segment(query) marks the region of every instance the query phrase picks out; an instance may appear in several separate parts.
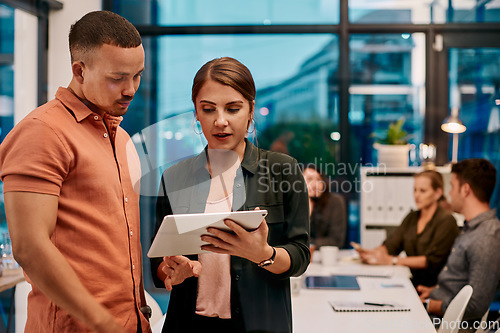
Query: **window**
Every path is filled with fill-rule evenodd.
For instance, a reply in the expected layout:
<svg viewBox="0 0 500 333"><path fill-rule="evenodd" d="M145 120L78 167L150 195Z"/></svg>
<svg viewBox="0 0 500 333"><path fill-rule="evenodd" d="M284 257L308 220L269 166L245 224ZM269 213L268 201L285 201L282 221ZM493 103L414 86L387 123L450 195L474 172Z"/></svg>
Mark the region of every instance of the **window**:
<svg viewBox="0 0 500 333"><path fill-rule="evenodd" d="M500 22L500 0L479 1L473 0L439 0L435 1L423 0L349 0L349 20L354 23L366 24L379 23L384 24L389 23L398 24L410 23L414 24L443 23L450 23L454 22L467 23Z"/></svg>
<svg viewBox="0 0 500 333"><path fill-rule="evenodd" d="M449 54L450 63L449 74L450 98L451 106L459 107L459 117L467 128L465 132L459 135L458 154L458 160L469 158L485 158L492 162L498 171L497 180L497 187L490 204L494 207L500 208L500 191L498 184L500 184L500 65L498 61L500 57L500 48L451 48ZM451 147L448 155L451 156Z"/></svg>
<svg viewBox="0 0 500 333"><path fill-rule="evenodd" d="M447 162L446 139L439 127L447 111L441 87L446 85L440 75L447 43L440 45L438 37L450 32L461 34L460 26L446 23L474 23L474 32L500 34L500 28L486 23L500 21L500 1L450 0L350 0L276 1L183 0L124 0L118 1L108 0L105 7L126 17L136 24L143 36L147 59L146 67L139 93L123 123L126 130L132 135L154 124L147 136L154 138L153 151L157 152L155 164L165 167L181 158L199 152L204 145L203 139L193 133L193 108L190 95L192 79L201 65L214 57L229 56L237 58L249 67L257 84L256 112L257 130L255 137L259 147L287 152L303 164L309 162L342 164L351 168L348 175L337 175L335 171L327 172L339 183L352 184L359 176L359 165L376 164L377 158L373 147L374 137L382 135L389 123L405 117L404 129L411 135L410 143L416 147L423 143L438 143L436 162L440 164ZM358 240L359 220L359 194L352 185L351 190L343 191L349 206L349 240ZM154 200L150 196L142 201L143 221L147 221L142 232L144 244L149 244L152 226ZM479 150L461 143L461 148L490 159L498 144L498 134L488 134ZM454 68L474 68L484 58L469 56L467 62ZM485 60L489 67L477 72L477 76L490 75L495 54ZM412 150L410 165L420 166L417 150ZM158 183L155 178L149 185L156 190ZM494 81L489 81L486 90L492 91ZM347 11L349 17L339 17Z"/></svg>
<svg viewBox="0 0 500 333"><path fill-rule="evenodd" d="M425 106L425 37L422 33L404 34L359 34L350 36L350 44L351 84L349 88L350 100L349 120L351 127L350 141L352 154L351 163L376 163L376 155L372 145L375 139L383 136L389 124L401 118L405 119L404 129L412 135L411 142L417 144L423 142L423 121ZM418 164L414 159L411 163Z"/></svg>
<svg viewBox="0 0 500 333"><path fill-rule="evenodd" d="M163 55L158 65L157 76L163 79L158 81L158 119L164 119L169 116L187 113L192 121L194 111L191 99L191 84L197 70L206 62L216 57L230 56L239 60L249 68L255 80L257 91L255 115L258 145L269 149L276 140L285 140L283 148L304 163L315 155L318 141L322 141L328 151L332 150L333 141L329 137L338 122L338 110L336 103L338 96L335 85L338 54L338 44L336 36L327 34L303 35L218 35L160 37L158 41L159 53ZM178 137L186 137L193 132L193 125L188 123L186 127L179 127ZM173 139L167 134L158 144L159 153L165 151L162 142ZM316 133L322 135L315 137L309 134L311 128L317 128ZM312 146L309 150L301 145L305 142L310 142ZM197 147L192 152L199 152L202 147ZM326 121L329 125L323 126Z"/></svg>
<svg viewBox="0 0 500 333"><path fill-rule="evenodd" d="M339 22L339 0L310 0L306 1L298 0L255 0L249 1L241 0L148 0L122 0L113 2L113 10L125 16L134 24L154 24L166 26L227 25L264 25L287 24L335 24Z"/></svg>
<svg viewBox="0 0 500 333"><path fill-rule="evenodd" d="M14 44L14 9L4 5L0 5L0 143L13 127L14 117ZM7 227L4 207L3 190L3 183L0 182L1 191L0 196L0 232L7 232Z"/></svg>

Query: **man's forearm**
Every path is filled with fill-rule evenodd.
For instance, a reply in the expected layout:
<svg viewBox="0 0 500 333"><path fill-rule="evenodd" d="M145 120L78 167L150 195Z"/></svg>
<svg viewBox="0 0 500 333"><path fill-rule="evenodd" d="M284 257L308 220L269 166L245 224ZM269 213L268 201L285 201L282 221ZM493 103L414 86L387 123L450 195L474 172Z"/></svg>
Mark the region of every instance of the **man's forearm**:
<svg viewBox="0 0 500 333"><path fill-rule="evenodd" d="M117 325L114 319L108 311L99 303L95 299L86 289L80 281L78 277L65 258L53 244L48 241L40 241L25 248L16 258L33 283L53 302L71 315L97 332L110 327ZM115 328L120 332L120 328Z"/></svg>
<svg viewBox="0 0 500 333"><path fill-rule="evenodd" d="M76 318L84 323L96 332L124 332L123 328L119 327L109 312L100 304L94 298L85 288L66 259L50 240L56 226L58 206L58 197L53 195L27 192L5 192L5 208L9 230L11 236L13 253L15 258L35 285L54 303Z"/></svg>
<svg viewBox="0 0 500 333"><path fill-rule="evenodd" d="M442 300L429 299L428 307L427 309L430 314L434 314L436 315L443 316L442 307Z"/></svg>
<svg viewBox="0 0 500 333"><path fill-rule="evenodd" d="M398 259L397 264L406 266L410 268L417 269L423 269L427 267L427 260L425 256L411 256L409 257L398 257Z"/></svg>

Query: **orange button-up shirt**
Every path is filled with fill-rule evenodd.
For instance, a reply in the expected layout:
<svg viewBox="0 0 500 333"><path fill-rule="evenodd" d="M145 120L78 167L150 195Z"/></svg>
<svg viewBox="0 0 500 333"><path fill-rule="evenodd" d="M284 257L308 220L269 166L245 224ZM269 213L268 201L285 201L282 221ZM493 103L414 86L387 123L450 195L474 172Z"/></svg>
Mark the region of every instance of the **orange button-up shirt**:
<svg viewBox="0 0 500 333"><path fill-rule="evenodd" d="M140 177L140 166L136 151L127 134L119 125L122 118L104 114L104 118L90 110L73 94L65 88L59 88L55 99L33 111L12 130L0 146L0 170L5 192L18 191L41 193L60 196L56 224L51 240L73 268L85 287L116 319L129 332L137 332L137 313L140 313L142 332L150 332L149 324L139 310L143 298L142 263L139 218L139 194L134 189ZM88 328L51 302L34 284L28 299L28 317L25 332L90 332Z"/></svg>

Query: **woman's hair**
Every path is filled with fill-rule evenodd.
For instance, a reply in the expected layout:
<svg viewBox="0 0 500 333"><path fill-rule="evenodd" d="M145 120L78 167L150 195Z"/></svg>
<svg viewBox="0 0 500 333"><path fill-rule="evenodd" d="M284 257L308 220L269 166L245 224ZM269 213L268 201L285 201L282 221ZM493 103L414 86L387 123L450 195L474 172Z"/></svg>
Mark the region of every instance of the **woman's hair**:
<svg viewBox="0 0 500 333"><path fill-rule="evenodd" d="M414 178L421 177L427 177L431 182L431 187L432 187L434 191L440 189L444 192L444 181L442 175L438 172L434 170L425 170L414 175Z"/></svg>
<svg viewBox="0 0 500 333"><path fill-rule="evenodd" d="M194 78L192 88L192 101L196 106L196 98L204 83L209 80L212 80L231 87L243 95L248 101L250 105L250 111L253 112L253 101L255 100L256 90L253 78L248 68L237 60L229 57L223 57L214 59L206 63L199 69Z"/></svg>
<svg viewBox="0 0 500 333"><path fill-rule="evenodd" d="M326 204L328 200L329 190L330 186L329 185L329 180L321 171L316 165L312 163L309 163L304 166L303 167L303 172L307 169L311 169L315 171L320 175L322 183L323 182L325 186L325 187L323 191L319 197L317 203L314 208L313 210L319 209L321 210Z"/></svg>

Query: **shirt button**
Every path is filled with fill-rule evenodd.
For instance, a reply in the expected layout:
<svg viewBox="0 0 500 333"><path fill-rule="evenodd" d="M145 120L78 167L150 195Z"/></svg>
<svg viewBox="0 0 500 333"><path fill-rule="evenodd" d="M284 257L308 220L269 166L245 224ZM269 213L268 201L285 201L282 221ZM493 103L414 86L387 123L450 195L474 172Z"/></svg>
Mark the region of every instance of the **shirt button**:
<svg viewBox="0 0 500 333"><path fill-rule="evenodd" d="M241 184L239 182L236 186L237 188L241 187Z"/></svg>
<svg viewBox="0 0 500 333"><path fill-rule="evenodd" d="M132 265L132 269L135 270L135 265Z"/></svg>
<svg viewBox="0 0 500 333"><path fill-rule="evenodd" d="M105 133L103 134L104 138L107 138L109 136L107 135L109 134Z"/></svg>
<svg viewBox="0 0 500 333"><path fill-rule="evenodd" d="M125 198L125 202L127 203L128 202L128 198L126 196Z"/></svg>
<svg viewBox="0 0 500 333"><path fill-rule="evenodd" d="M99 118L96 114L96 116L94 116L94 120L99 120Z"/></svg>
<svg viewBox="0 0 500 333"><path fill-rule="evenodd" d="M130 231L130 236L133 236L133 231Z"/></svg>
<svg viewBox="0 0 500 333"><path fill-rule="evenodd" d="M235 279L237 282L240 278L240 275L235 275Z"/></svg>

